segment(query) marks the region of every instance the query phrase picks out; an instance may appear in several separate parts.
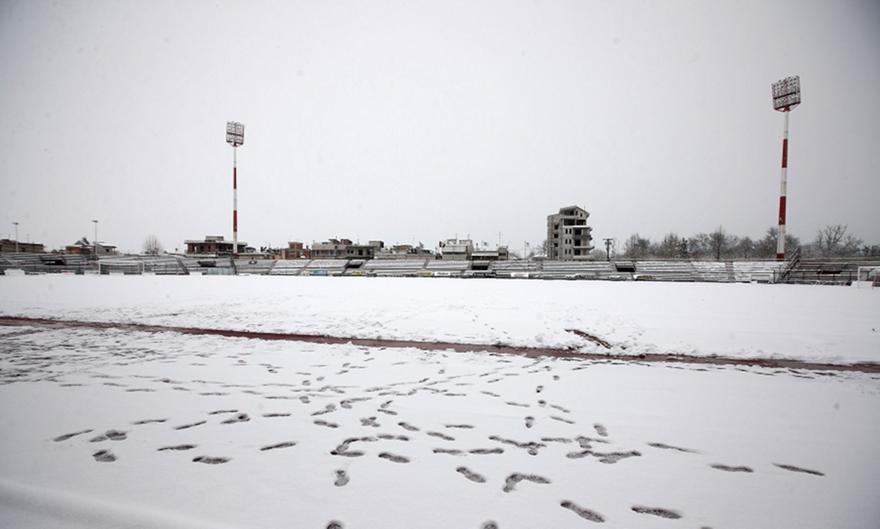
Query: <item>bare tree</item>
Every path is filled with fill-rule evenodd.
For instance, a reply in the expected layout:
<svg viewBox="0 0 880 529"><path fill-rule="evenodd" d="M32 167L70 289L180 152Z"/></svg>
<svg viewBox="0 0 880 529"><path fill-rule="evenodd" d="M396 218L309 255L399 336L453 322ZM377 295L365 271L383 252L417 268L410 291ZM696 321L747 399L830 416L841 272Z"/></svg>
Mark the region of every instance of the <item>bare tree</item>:
<svg viewBox="0 0 880 529"><path fill-rule="evenodd" d="M680 252L681 240L679 236L675 233L672 232L665 235L662 241L655 245L652 253L658 257L667 258L672 258L679 257Z"/></svg>
<svg viewBox="0 0 880 529"><path fill-rule="evenodd" d="M143 253L146 255L151 255L155 256L161 254L163 250L163 246L155 235L151 234L144 239L143 246Z"/></svg>
<svg viewBox="0 0 880 529"><path fill-rule="evenodd" d="M649 239L640 237L638 233L635 233L628 238L624 246L624 255L629 258L644 258L649 256L651 252L651 244Z"/></svg>
<svg viewBox="0 0 880 529"><path fill-rule="evenodd" d="M741 257L747 260L753 257L755 253L756 243L749 237L747 236L740 239L736 245L734 249L736 257Z"/></svg>
<svg viewBox="0 0 880 529"><path fill-rule="evenodd" d="M769 227L765 235L761 240L756 242L754 250L756 258L772 258L776 255L778 235L778 229L775 227ZM787 252L790 252L801 246L799 238L786 233L785 239Z"/></svg>
<svg viewBox="0 0 880 529"><path fill-rule="evenodd" d="M698 259L710 253L711 251L710 235L703 233L690 237L687 241L688 252L690 257Z"/></svg>
<svg viewBox="0 0 880 529"><path fill-rule="evenodd" d="M727 256L732 248L737 243L737 237L726 233L723 226L719 226L716 230L708 234L707 242L709 249L716 260L720 260L723 256Z"/></svg>
<svg viewBox="0 0 880 529"><path fill-rule="evenodd" d="M547 245L547 241L545 240L540 243L527 243L528 247L528 252L526 257L530 259L537 257L546 257L547 253L546 249Z"/></svg>
<svg viewBox="0 0 880 529"><path fill-rule="evenodd" d="M835 224L837 225L826 225L823 229L819 230L813 243L813 248L820 256L842 256L857 255L862 244L862 240L847 232L847 225Z"/></svg>

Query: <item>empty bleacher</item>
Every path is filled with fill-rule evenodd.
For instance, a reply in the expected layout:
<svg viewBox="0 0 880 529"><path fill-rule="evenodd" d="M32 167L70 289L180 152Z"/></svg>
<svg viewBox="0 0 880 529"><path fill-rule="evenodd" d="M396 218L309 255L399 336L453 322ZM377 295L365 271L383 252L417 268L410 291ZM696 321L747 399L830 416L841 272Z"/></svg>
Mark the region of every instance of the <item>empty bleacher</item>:
<svg viewBox="0 0 880 529"><path fill-rule="evenodd" d="M338 276L344 273L348 260L344 259L313 259L304 267L301 275L312 276Z"/></svg>
<svg viewBox="0 0 880 529"><path fill-rule="evenodd" d="M820 284L848 284L857 280L859 267L880 269L880 258L802 258L798 255L786 262L765 260L749 261L624 260L612 262L600 261L576 261L522 260L473 262L462 260L440 260L424 257L401 259L323 259L267 260L237 259L233 262L229 257L163 255L159 256L125 255L106 256L97 261L81 255L53 253L44 254L0 253L0 275L7 270L20 270L27 274L56 273L148 274L165 275L187 274L216 275L335 276L343 275L393 277L486 277L508 278L626 280L685 282L778 282Z"/></svg>
<svg viewBox="0 0 880 529"><path fill-rule="evenodd" d="M706 282L732 282L734 278L732 276L732 271L725 262L713 261L692 261L691 263L694 269L697 281Z"/></svg>
<svg viewBox="0 0 880 529"><path fill-rule="evenodd" d="M783 267L785 263L774 261L733 261L734 279L737 282L773 282Z"/></svg>
<svg viewBox="0 0 880 529"><path fill-rule="evenodd" d="M635 262L635 272L634 279L639 280L669 281L688 282L698 281L698 275L693 265L690 261L669 260L656 260L654 261L639 261Z"/></svg>
<svg viewBox="0 0 880 529"><path fill-rule="evenodd" d="M517 260L513 261L493 261L488 269L494 273L494 277L503 278L527 278L538 274L541 270L541 263L537 261L532 261Z"/></svg>
<svg viewBox="0 0 880 529"><path fill-rule="evenodd" d="M812 284L847 285L858 279L858 267L880 267L880 258L825 257L821 258L800 258L788 268L778 272L778 280L788 283ZM867 280L863 276L860 280Z"/></svg>
<svg viewBox="0 0 880 529"><path fill-rule="evenodd" d="M182 258L175 256L152 256L130 255L102 257L98 262L98 272L104 274L140 274L171 275L184 275L188 273Z"/></svg>
<svg viewBox="0 0 880 529"><path fill-rule="evenodd" d="M428 260L425 270L433 277L461 277L470 267L470 262L462 260Z"/></svg>
<svg viewBox="0 0 880 529"><path fill-rule="evenodd" d="M235 272L229 257L188 257L180 259L189 274L198 275L233 275Z"/></svg>
<svg viewBox="0 0 880 529"><path fill-rule="evenodd" d="M312 260L307 259L298 259L294 260L278 260L269 272L268 274L272 275L295 276L300 275L305 268Z"/></svg>
<svg viewBox="0 0 880 529"><path fill-rule="evenodd" d="M276 262L275 260L259 259L236 259L234 265L237 274L244 275L268 275L274 266Z"/></svg>
<svg viewBox="0 0 880 529"><path fill-rule="evenodd" d="M543 261L542 266L542 271L536 276L545 279L590 279L623 280L632 278L632 274L625 272L619 272L613 263L604 261Z"/></svg>
<svg viewBox="0 0 880 529"><path fill-rule="evenodd" d="M362 268L364 274L373 276L388 277L410 277L419 275L423 273L428 262L428 258L419 258L415 259L376 259L367 261Z"/></svg>
<svg viewBox="0 0 880 529"><path fill-rule="evenodd" d="M41 254L23 253L5 253L0 255L0 272L10 269L16 269L21 270L28 274L55 273L72 273L81 274L87 271L93 271L97 269L96 262L85 256L70 254L63 254L45 253Z"/></svg>

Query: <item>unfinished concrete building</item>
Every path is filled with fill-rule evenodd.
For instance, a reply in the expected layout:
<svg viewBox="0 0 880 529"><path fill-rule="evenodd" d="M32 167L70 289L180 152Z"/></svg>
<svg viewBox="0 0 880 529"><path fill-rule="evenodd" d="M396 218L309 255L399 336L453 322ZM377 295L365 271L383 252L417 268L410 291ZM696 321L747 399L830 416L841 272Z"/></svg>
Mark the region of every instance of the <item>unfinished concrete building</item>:
<svg viewBox="0 0 880 529"><path fill-rule="evenodd" d="M560 209L558 213L547 216L547 258L551 260L590 260L590 253L593 248L591 244L592 238L591 233L592 229L587 224L589 213L584 209L577 206L568 206Z"/></svg>

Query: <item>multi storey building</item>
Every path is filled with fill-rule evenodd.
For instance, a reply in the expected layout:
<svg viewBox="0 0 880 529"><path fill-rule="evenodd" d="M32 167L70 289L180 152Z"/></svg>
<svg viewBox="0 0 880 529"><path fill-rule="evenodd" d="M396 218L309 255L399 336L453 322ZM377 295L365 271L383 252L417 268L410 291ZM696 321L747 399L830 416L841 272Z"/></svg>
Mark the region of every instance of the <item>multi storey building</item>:
<svg viewBox="0 0 880 529"><path fill-rule="evenodd" d="M589 213L585 210L577 206L568 206L560 209L558 213L547 216L547 258L553 260L588 260L593 247L591 243L592 239L591 233L592 229L587 224Z"/></svg>

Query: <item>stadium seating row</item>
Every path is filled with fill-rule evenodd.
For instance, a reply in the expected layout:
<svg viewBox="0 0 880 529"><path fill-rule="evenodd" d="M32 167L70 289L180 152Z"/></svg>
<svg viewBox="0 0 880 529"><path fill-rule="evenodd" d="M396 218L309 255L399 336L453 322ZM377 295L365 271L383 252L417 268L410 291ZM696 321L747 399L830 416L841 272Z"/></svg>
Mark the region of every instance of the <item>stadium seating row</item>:
<svg viewBox="0 0 880 529"><path fill-rule="evenodd" d="M564 280L578 279L701 282L785 282L847 284L856 278L858 267L878 266L878 259L800 259L796 262L758 261L692 261L670 260L620 261L502 261L484 262L478 266L463 260L437 260L428 258L359 260L331 259L269 260L216 258L212 257L154 256L131 255L106 257L96 261L80 255L10 253L0 255L0 272L10 269L22 270L26 273L98 273L107 274L280 275L309 276L454 277L530 278Z"/></svg>

